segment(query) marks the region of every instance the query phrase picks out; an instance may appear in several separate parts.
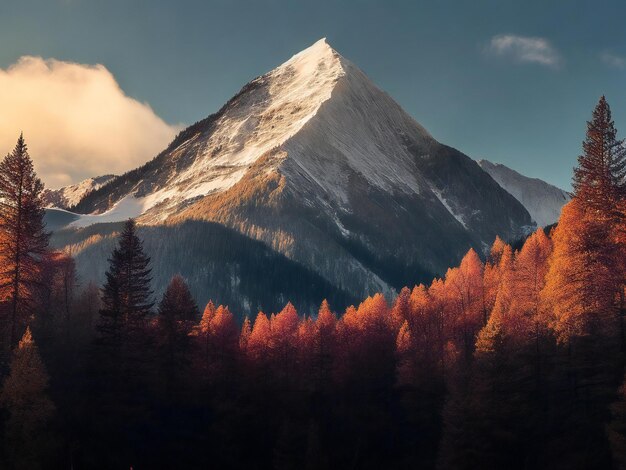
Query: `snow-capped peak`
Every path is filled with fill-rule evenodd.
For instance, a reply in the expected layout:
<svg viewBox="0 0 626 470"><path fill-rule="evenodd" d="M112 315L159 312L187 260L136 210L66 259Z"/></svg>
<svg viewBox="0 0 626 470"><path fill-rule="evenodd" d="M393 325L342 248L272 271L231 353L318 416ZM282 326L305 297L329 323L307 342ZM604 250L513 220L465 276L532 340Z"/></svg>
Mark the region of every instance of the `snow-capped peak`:
<svg viewBox="0 0 626 470"><path fill-rule="evenodd" d="M321 63L326 62L333 62L341 56L330 46L325 38L321 38L309 47L299 52L293 56L278 68L292 66L303 70L303 72L309 71L310 72L315 70L313 69L307 69L307 66L316 66Z"/></svg>

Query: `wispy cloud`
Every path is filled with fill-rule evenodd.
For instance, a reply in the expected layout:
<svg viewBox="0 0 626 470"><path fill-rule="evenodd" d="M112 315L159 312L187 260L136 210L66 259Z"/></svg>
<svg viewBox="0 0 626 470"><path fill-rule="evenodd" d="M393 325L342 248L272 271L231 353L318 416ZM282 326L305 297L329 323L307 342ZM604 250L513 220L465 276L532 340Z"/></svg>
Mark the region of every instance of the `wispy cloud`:
<svg viewBox="0 0 626 470"><path fill-rule="evenodd" d="M600 59L607 65L613 68L622 69L626 68L626 58L620 56L606 51L600 55Z"/></svg>
<svg viewBox="0 0 626 470"><path fill-rule="evenodd" d="M493 36L486 50L489 54L500 57L508 57L520 63L533 63L549 67L556 68L562 64L563 60L558 52L550 43L547 39L539 37L528 37L509 34Z"/></svg>
<svg viewBox="0 0 626 470"><path fill-rule="evenodd" d="M139 165L155 155L171 140L179 128L163 121L149 106L126 95L110 72L103 65L87 65L55 60L45 60L40 57L25 56L6 69L0 68L0 157L12 149L20 132L23 131L38 173L47 186L55 187L78 181L87 177L110 173L120 173Z"/></svg>

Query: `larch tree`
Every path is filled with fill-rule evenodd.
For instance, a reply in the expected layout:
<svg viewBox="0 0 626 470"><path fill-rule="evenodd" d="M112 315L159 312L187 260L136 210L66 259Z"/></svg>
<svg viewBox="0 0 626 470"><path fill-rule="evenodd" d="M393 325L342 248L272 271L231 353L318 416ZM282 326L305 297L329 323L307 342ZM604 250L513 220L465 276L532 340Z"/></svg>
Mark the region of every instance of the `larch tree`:
<svg viewBox="0 0 626 470"><path fill-rule="evenodd" d="M615 256L614 245L611 240L610 229L603 221L587 211L577 197L563 208L559 223L553 234L553 252L546 277L546 284L542 292L543 300L551 317L550 322L560 343L568 344L572 338L594 335L609 336L614 328L614 319L615 297L620 280L615 264L618 260Z"/></svg>
<svg viewBox="0 0 626 470"><path fill-rule="evenodd" d="M36 175L23 135L20 135L14 150L0 162L0 294L10 303L10 346L14 347L19 337L19 322L33 305L35 291L39 285L42 260L48 249L49 235L45 230L42 194L44 185Z"/></svg>
<svg viewBox="0 0 626 470"><path fill-rule="evenodd" d="M271 337L271 330L270 321L268 318L263 312L259 312L256 318L247 342L246 351L248 358L254 363L261 362L267 358Z"/></svg>
<svg viewBox="0 0 626 470"><path fill-rule="evenodd" d="M276 315L271 317L271 332L270 349L276 376L283 380L292 380L295 378L296 354L297 346L299 317L295 308L289 301L284 308Z"/></svg>
<svg viewBox="0 0 626 470"><path fill-rule="evenodd" d="M484 267L483 282L483 314L485 318L485 324L495 305L498 292L502 282L504 272L512 265L513 253L511 246L505 243L497 236L491 249L488 259Z"/></svg>
<svg viewBox="0 0 626 470"><path fill-rule="evenodd" d="M513 286L514 295L512 300L510 316L520 319L515 323L518 328L514 336L523 345L527 345L532 337L534 345L535 353L539 355L540 340L547 328L548 322L543 313L541 298L541 292L545 283L545 278L548 268L548 260L552 250L551 242L540 228L527 239L519 253L515 256Z"/></svg>
<svg viewBox="0 0 626 470"><path fill-rule="evenodd" d="M458 268L448 269L445 280L445 286L449 307L453 311L456 334L457 346L463 350L467 361L471 358L477 333L485 323L483 295L484 295L483 280L483 264L475 251L471 248L462 260Z"/></svg>
<svg viewBox="0 0 626 470"><path fill-rule="evenodd" d="M246 316L243 323L240 334L239 339L239 347L240 351L245 352L248 346L248 342L252 332L251 322L248 316Z"/></svg>
<svg viewBox="0 0 626 470"><path fill-rule="evenodd" d="M337 317L331 310L329 303L324 299L319 309L315 325L315 334L313 348L313 371L318 387L326 391L330 390L330 384L332 376L333 358L335 351L335 345Z"/></svg>
<svg viewBox="0 0 626 470"><path fill-rule="evenodd" d="M10 372L3 385L0 395L0 406L8 412L5 431L8 445L6 451L9 458L15 468L38 468L43 466L40 461L43 442L43 433L47 424L53 413L55 408L47 394L48 382L48 376L29 327L27 329L13 353L10 365Z"/></svg>
<svg viewBox="0 0 626 470"><path fill-rule="evenodd" d="M214 380L232 380L233 370L237 357L239 333L235 318L227 306L220 305L216 310L210 324L210 340L212 347L213 354L211 368L212 376Z"/></svg>

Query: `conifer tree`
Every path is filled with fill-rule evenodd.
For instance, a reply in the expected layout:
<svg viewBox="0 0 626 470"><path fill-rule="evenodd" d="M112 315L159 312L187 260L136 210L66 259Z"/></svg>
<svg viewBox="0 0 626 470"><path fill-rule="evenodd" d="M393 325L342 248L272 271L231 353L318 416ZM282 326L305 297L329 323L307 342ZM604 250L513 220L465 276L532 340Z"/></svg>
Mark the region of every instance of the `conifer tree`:
<svg viewBox="0 0 626 470"><path fill-rule="evenodd" d="M40 460L41 446L46 443L42 440L44 429L54 411L54 406L46 394L46 390L48 386L48 376L29 328L27 329L13 353L10 365L10 373L6 379L0 392L0 406L8 412L9 417L6 423L5 433L7 446L6 451L15 468L40 468Z"/></svg>
<svg viewBox="0 0 626 470"><path fill-rule="evenodd" d="M9 299L10 305L11 337L10 343L13 348L19 338L18 323L29 307L33 306L34 294L39 282L41 267L41 261L48 248L49 235L45 230L43 218L44 212L41 196L44 186L40 179L36 176L23 135L20 135L14 150L0 162L0 289L2 296Z"/></svg>
<svg viewBox="0 0 626 470"><path fill-rule="evenodd" d="M248 346L248 342L252 331L251 324L250 320L248 316L246 316L243 323L241 330L239 341L239 347L241 351L245 352Z"/></svg>
<svg viewBox="0 0 626 470"><path fill-rule="evenodd" d="M600 216L610 219L615 216L618 202L624 195L626 180L626 149L623 144L623 140L617 140L617 132L612 119L610 107L603 95L594 110L592 120L587 123L587 131L586 138L583 144L583 154L578 159L578 166L574 170L574 194L584 209L590 209Z"/></svg>
<svg viewBox="0 0 626 470"><path fill-rule="evenodd" d="M319 309L315 325L315 333L313 357L313 372L319 388L327 391L329 388L332 374L333 356L335 352L335 338L337 319L336 315L331 310L328 301L324 299Z"/></svg>
<svg viewBox="0 0 626 470"><path fill-rule="evenodd" d="M114 340L119 340L123 329L133 330L140 327L145 317L149 313L153 306L151 299L152 292L150 287L151 279L150 258L145 255L142 242L136 234L136 223L130 218L125 224L118 243L109 260L109 269L106 273L106 281L102 289L102 299L103 307L100 312L101 318L100 331L104 337Z"/></svg>

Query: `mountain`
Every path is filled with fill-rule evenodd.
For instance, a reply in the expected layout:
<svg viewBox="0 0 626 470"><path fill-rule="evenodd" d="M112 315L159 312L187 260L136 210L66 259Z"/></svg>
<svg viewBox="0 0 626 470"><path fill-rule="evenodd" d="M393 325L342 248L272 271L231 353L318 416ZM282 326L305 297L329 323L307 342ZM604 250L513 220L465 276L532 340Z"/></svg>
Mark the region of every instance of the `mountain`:
<svg viewBox="0 0 626 470"><path fill-rule="evenodd" d="M512 195L524 206L538 226L544 227L555 223L559 218L562 206L566 204L571 198L569 193L540 179L527 177L499 163L493 163L487 160L479 160L477 164L486 172L504 189Z"/></svg>
<svg viewBox="0 0 626 470"><path fill-rule="evenodd" d="M90 192L98 189L116 177L113 175L105 175L97 177L85 179L79 183L54 190L46 189L43 193L44 204L48 207L52 207L64 209L71 208L77 204Z"/></svg>
<svg viewBox="0 0 626 470"><path fill-rule="evenodd" d="M376 87L363 72L321 40L272 71L251 81L216 113L182 131L166 149L149 162L85 196L74 210L82 214L67 228L94 245L105 243L90 226L137 216L138 223L164 233L189 221L213 222L260 242L344 292L359 297L378 291L389 293L402 286L432 279L456 263L471 246L481 252L498 236L513 240L533 227L532 219L523 205L493 180L477 163L461 152L438 142L388 95ZM157 253L176 242L163 235ZM92 256L88 262L95 266L99 262Z"/></svg>

